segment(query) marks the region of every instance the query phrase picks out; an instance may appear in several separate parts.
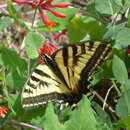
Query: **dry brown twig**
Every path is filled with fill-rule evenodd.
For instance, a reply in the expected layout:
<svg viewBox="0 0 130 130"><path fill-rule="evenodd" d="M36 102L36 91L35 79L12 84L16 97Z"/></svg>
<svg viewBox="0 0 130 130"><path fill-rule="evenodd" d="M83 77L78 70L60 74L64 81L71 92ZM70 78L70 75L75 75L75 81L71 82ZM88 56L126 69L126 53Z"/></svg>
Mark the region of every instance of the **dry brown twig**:
<svg viewBox="0 0 130 130"><path fill-rule="evenodd" d="M33 125L22 122L20 122L13 120L8 120L7 123L10 124L21 126L30 128L34 130L43 130L43 129Z"/></svg>

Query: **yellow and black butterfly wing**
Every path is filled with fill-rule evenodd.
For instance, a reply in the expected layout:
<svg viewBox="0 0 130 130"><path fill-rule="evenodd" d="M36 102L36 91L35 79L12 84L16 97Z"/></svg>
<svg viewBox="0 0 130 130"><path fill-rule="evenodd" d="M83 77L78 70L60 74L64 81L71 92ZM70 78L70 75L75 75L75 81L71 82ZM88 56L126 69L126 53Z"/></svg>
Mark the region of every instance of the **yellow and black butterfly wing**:
<svg viewBox="0 0 130 130"><path fill-rule="evenodd" d="M58 51L53 54L52 57L56 63L64 78L67 85L73 93L79 93L79 91L84 92L85 94L83 87L85 87L86 88L89 83L88 81L90 80L92 72L105 56L108 52L110 48L110 44L106 43L102 41L90 41L82 43L81 43L70 45L69 45Z"/></svg>
<svg viewBox="0 0 130 130"><path fill-rule="evenodd" d="M87 42L70 45L68 45L57 51L50 57L44 54L44 58L46 62L47 63L39 65L35 68L26 84L25 84L22 95L22 99L23 107L29 108L32 107L47 103L48 102L53 101L58 102L63 101L68 102L75 101L75 96L79 95L78 99L80 99L80 95L86 92L84 92L88 84L91 74L95 68L97 66L107 53L109 49L110 45L105 43L101 41L97 41L93 42L94 41L89 41Z"/></svg>
<svg viewBox="0 0 130 130"><path fill-rule="evenodd" d="M44 64L40 64L34 69L30 77L24 87L22 94L22 103L24 108L30 108L44 104L48 102L54 101L61 102L67 100L67 96L65 95L70 95L70 91L62 81L63 80L60 80L58 76L53 72L54 68L53 67L53 71L48 65Z"/></svg>

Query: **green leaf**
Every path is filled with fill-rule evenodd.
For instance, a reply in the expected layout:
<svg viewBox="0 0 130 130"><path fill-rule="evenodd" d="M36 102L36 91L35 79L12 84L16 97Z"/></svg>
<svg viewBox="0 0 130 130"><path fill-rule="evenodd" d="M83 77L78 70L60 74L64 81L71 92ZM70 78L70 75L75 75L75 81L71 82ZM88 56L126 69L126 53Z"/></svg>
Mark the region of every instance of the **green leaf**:
<svg viewBox="0 0 130 130"><path fill-rule="evenodd" d="M66 121L64 125L66 129L67 130L97 130L97 122L93 114L93 111L90 105L90 104L89 100L85 97L83 97L83 98L80 102L77 107L78 107L77 110L73 111L71 116L70 119L69 121L68 119L67 123Z"/></svg>
<svg viewBox="0 0 130 130"><path fill-rule="evenodd" d="M75 18L71 20L71 22L68 26L68 34L70 41L70 42L74 43L72 42L78 42L84 38L88 35L94 39L101 39L102 35L102 30L104 26L94 19L90 17L88 17L85 19L84 19L80 17L75 17Z"/></svg>
<svg viewBox="0 0 130 130"><path fill-rule="evenodd" d="M1 12L0 13L0 17L6 16L5 15L5 14Z"/></svg>
<svg viewBox="0 0 130 130"><path fill-rule="evenodd" d="M106 39L111 40L109 39L115 40L119 31L124 28L124 27L126 23L127 22L122 22L124 23L120 23L116 24L118 23L112 24L114 23L109 23L104 30L104 34L103 39L105 40Z"/></svg>
<svg viewBox="0 0 130 130"><path fill-rule="evenodd" d="M118 99L116 107L116 114L122 119L126 117L130 114L130 102L129 104L130 98L130 88L128 91L124 92L122 96Z"/></svg>
<svg viewBox="0 0 130 130"><path fill-rule="evenodd" d="M130 79L126 81L125 85L127 89L130 89Z"/></svg>
<svg viewBox="0 0 130 130"><path fill-rule="evenodd" d="M128 75L126 67L124 63L118 56L114 55L112 68L113 72L114 75L117 81L123 84L125 84L128 79Z"/></svg>
<svg viewBox="0 0 130 130"><path fill-rule="evenodd" d="M93 72L92 76L93 78L91 82L92 85L94 85L100 81L102 79L103 75L101 74L103 74L103 70L101 69L96 70L98 71Z"/></svg>
<svg viewBox="0 0 130 130"><path fill-rule="evenodd" d="M123 5L123 0L115 0L115 3L120 6L122 7Z"/></svg>
<svg viewBox="0 0 130 130"><path fill-rule="evenodd" d="M2 81L4 79L2 70L0 70L0 81Z"/></svg>
<svg viewBox="0 0 130 130"><path fill-rule="evenodd" d="M25 40L25 45L26 43L25 48L26 52L28 56L28 57L32 59L38 57L38 53L37 50L40 46L41 44L45 39L39 34L35 32L29 32L26 36L24 42Z"/></svg>
<svg viewBox="0 0 130 130"><path fill-rule="evenodd" d="M130 130L130 116L128 116L124 118L123 119L118 121L116 124L118 127L123 128L127 130Z"/></svg>
<svg viewBox="0 0 130 130"><path fill-rule="evenodd" d="M8 99L8 106L11 111L12 111L12 115L15 116L17 115L18 117L18 114L22 114L23 108L22 110L21 102L21 98L19 93L15 94L9 94Z"/></svg>
<svg viewBox="0 0 130 130"><path fill-rule="evenodd" d="M95 0L90 0L92 1L88 1L86 5L86 11L89 12L89 13L94 15L98 17L99 18L100 17L100 13L95 9Z"/></svg>
<svg viewBox="0 0 130 130"><path fill-rule="evenodd" d="M5 81L6 79L5 83L6 81L6 85L10 86L8 87L14 90L21 90L24 84L25 84L26 78L22 76L21 76L16 72L18 71L14 71L9 73L8 72L8 76L7 74Z"/></svg>
<svg viewBox="0 0 130 130"><path fill-rule="evenodd" d="M112 15L120 10L120 7L113 1L115 0L102 0L104 1L99 0L95 0L95 6L96 10L102 14L107 14Z"/></svg>
<svg viewBox="0 0 130 130"><path fill-rule="evenodd" d="M68 120L69 120L70 116L72 112L72 110L68 105L68 107L63 109L60 113L58 117L60 121L60 122L64 122ZM57 113L58 113L58 112L57 111Z"/></svg>
<svg viewBox="0 0 130 130"><path fill-rule="evenodd" d="M62 123L61 125L60 123L57 116L54 112L54 108L52 104L49 104L46 110L46 111L45 115L41 117L39 116L35 119L34 119L30 122L40 127L45 129L46 130L54 130L52 129L57 130L64 130Z"/></svg>
<svg viewBox="0 0 130 130"><path fill-rule="evenodd" d="M113 77L112 68L112 61L110 60L108 60L101 65L102 71L103 69L101 76L102 74L102 78L105 78L103 79L108 78L109 78Z"/></svg>
<svg viewBox="0 0 130 130"><path fill-rule="evenodd" d="M118 32L116 39L116 45L115 43L114 48L120 49L128 47L129 44L130 46L130 38L129 33L130 35L130 29L129 28L126 28L122 29L122 30Z"/></svg>
<svg viewBox="0 0 130 130"><path fill-rule="evenodd" d="M41 106L40 107L33 109L26 109L22 115L20 116L20 120L24 122L31 123L34 121L35 123L33 124L36 124L36 126L39 120L39 116L41 119L43 115L44 117L45 112L45 108L47 107Z"/></svg>
<svg viewBox="0 0 130 130"><path fill-rule="evenodd" d="M12 23L10 18L8 17L0 17L0 31L1 31L6 28Z"/></svg>
<svg viewBox="0 0 130 130"><path fill-rule="evenodd" d="M128 0L124 0L125 5L124 3L124 5L128 7L127 8L129 7L130 9L130 1Z"/></svg>
<svg viewBox="0 0 130 130"><path fill-rule="evenodd" d="M26 67L26 63L24 59L20 58L20 56L13 50L9 48L3 47L4 48L0 48L0 58L2 61L0 64L3 65L3 66L11 71L15 71L16 70L17 71L19 75L23 75L25 71Z"/></svg>
<svg viewBox="0 0 130 130"><path fill-rule="evenodd" d="M92 105L95 111L95 117L98 123L98 125L99 129L104 130L113 130L113 128L114 130L113 125L109 116L97 103L93 102Z"/></svg>

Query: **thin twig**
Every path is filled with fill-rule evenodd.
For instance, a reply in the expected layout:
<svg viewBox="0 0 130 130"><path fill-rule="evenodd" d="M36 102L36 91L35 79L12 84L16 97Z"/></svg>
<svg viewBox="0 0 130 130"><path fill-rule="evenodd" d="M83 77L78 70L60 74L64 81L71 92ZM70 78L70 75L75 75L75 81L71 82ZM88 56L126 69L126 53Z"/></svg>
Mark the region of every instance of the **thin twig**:
<svg viewBox="0 0 130 130"><path fill-rule="evenodd" d="M106 102L109 94L112 89L114 86L111 86L108 90L104 100L103 107L103 111L105 108Z"/></svg>
<svg viewBox="0 0 130 130"><path fill-rule="evenodd" d="M91 92L96 95L99 100L103 103L104 103L104 99L95 91L90 90L90 92ZM115 111L111 106L106 103L108 102L105 102L105 107L106 107L113 113L115 113Z"/></svg>
<svg viewBox="0 0 130 130"><path fill-rule="evenodd" d="M34 130L43 130L43 129L33 125L22 122L19 122L14 120L10 120L6 122L12 124L13 124L26 127L31 128Z"/></svg>
<svg viewBox="0 0 130 130"><path fill-rule="evenodd" d="M0 8L0 13L4 14L4 16L9 16L9 15L8 11L4 8Z"/></svg>

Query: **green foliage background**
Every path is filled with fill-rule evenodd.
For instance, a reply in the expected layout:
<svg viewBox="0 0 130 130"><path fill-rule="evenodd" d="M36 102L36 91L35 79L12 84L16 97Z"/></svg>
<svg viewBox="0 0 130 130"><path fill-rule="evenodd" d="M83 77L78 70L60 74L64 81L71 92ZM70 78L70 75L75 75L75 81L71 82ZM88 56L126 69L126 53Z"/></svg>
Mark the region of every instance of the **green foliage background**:
<svg viewBox="0 0 130 130"><path fill-rule="evenodd" d="M86 6L83 13L78 16L74 15L81 9L77 8L54 9L56 10L65 13L68 17L64 19L57 18L50 13L47 13L47 17L57 22L56 26L52 30L48 30L43 23L39 20L38 26L34 28L29 27L26 23L24 19L20 15L19 8L13 5L11 0L6 1L8 9L9 15L10 16L6 16L2 13L0 13L0 32L12 25L15 20L19 25L25 29L27 33L23 41L25 45L24 49L27 56L28 60L23 59L14 49L8 48L7 41L3 41L0 45L0 93L2 93L3 97L0 97L0 106L6 106L9 108L8 112L4 118L0 118L0 129L9 130L13 130L14 128L9 122L13 120L30 124L46 130L53 130L51 129L60 130L119 130L122 128L129 130L130 128L130 89L129 91L130 84L130 80L128 75L130 68L130 57L125 55L125 51L130 43L130 12L127 17L121 17L118 21L118 17L123 16L130 7L130 0L91 0L86 2ZM111 119L111 115L104 110L99 104L95 102L91 102L91 100L84 96L77 106L73 111L68 107L60 111L59 117L54 110L55 108L53 104L49 104L32 110L24 110L21 105L21 93L23 86L26 81L28 77L28 72L33 69L36 63L36 59L38 55L37 50L40 46L40 43L46 39L41 33L42 32L53 33L65 28L69 29L67 35L69 39L70 43L80 42L86 40L104 40L110 42L112 45L112 50L109 55L110 55L111 59L109 59L101 65L97 72L93 73L93 79L92 83L95 84L99 81L104 78L109 78L112 80L112 84L113 88L117 91L118 95L117 96L114 115L116 115L116 119L115 121ZM31 129L32 128L24 127L25 130ZM63 1L61 0L56 0L55 2ZM15 127L19 128L22 126L17 126ZM111 17L115 16L115 18Z"/></svg>

